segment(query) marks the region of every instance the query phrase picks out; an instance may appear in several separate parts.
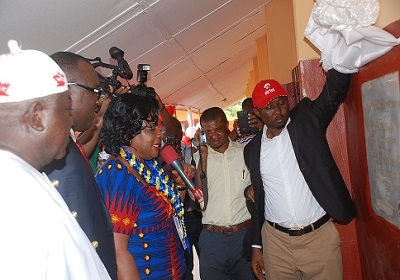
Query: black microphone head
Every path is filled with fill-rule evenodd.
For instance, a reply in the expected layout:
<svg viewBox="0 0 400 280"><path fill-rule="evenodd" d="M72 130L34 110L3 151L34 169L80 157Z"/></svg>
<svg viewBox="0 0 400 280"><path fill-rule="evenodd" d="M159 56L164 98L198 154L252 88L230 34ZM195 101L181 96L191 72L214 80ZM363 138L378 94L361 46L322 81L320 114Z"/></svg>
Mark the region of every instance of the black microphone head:
<svg viewBox="0 0 400 280"><path fill-rule="evenodd" d="M116 60L122 59L124 56L124 51L123 51L120 49L116 47L112 47L109 49L109 53L111 57L112 58Z"/></svg>

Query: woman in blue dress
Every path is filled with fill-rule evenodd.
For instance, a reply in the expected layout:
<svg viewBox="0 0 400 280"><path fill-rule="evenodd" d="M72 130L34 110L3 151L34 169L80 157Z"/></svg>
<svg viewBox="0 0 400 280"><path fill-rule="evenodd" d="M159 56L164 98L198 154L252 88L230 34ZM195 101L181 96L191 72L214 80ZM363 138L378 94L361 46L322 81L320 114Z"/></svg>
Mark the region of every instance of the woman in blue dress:
<svg viewBox="0 0 400 280"><path fill-rule="evenodd" d="M106 150L111 156L98 172L96 179L106 205L110 214L114 228L114 235L117 257L118 279L181 279L186 269L183 249L187 246L183 218L183 205L175 184L156 160L160 150L162 142L161 126L158 122L159 106L156 99L148 95L142 96L131 93L126 93L112 99L104 118L104 124L100 134L100 139Z"/></svg>

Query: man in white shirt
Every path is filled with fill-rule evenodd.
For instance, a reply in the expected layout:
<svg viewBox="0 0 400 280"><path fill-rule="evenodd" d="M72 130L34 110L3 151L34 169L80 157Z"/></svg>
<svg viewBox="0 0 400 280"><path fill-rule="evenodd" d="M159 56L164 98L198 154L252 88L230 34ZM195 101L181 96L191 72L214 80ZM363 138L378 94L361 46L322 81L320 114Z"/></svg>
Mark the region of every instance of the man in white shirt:
<svg viewBox="0 0 400 280"><path fill-rule="evenodd" d="M246 163L250 170L256 210L257 214L252 218L252 268L258 279L342 279L342 265L339 235L330 218L343 223L349 222L355 216L355 208L343 179L329 149L325 133L339 106L346 97L350 82L350 75L342 74L332 69L327 74L325 86L317 99L312 101L306 97L289 112L288 94L276 80L265 80L258 83L252 95L255 114L263 121L264 127L245 148L244 152Z"/></svg>
<svg viewBox="0 0 400 280"><path fill-rule="evenodd" d="M194 157L199 170L203 170L206 174L207 186L203 191L207 194L208 199L206 208L203 212L202 222L203 226L199 240L200 259L199 257L200 273L201 279L243 279L254 279L249 262L245 260L242 254L243 250L243 239L251 225L250 216L246 206L246 200L243 194L244 190L250 183L249 172L244 162L243 152L244 144L234 142L229 139L228 121L222 109L217 107L213 107L204 111L200 118L201 126L207 137L208 147L203 146L199 148L202 155L200 164L200 156L197 152Z"/></svg>
<svg viewBox="0 0 400 280"><path fill-rule="evenodd" d="M110 279L106 270L86 236L56 189L57 182L52 183L45 174L37 171L54 159L59 159L65 156L72 121L71 117L72 103L65 74L51 58L41 52L33 50L22 51L14 40L9 42L10 54L0 55L0 174L2 190L0 198L0 210L3 216L0 228L2 235L0 239L0 257L3 261L0 271L0 279Z"/></svg>

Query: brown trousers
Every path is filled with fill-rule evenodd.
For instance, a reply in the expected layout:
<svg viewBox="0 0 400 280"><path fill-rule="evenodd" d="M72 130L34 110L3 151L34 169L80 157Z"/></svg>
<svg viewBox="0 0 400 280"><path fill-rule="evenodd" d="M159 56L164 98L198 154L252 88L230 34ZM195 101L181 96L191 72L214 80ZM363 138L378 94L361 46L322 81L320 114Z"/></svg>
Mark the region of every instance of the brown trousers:
<svg viewBox="0 0 400 280"><path fill-rule="evenodd" d="M265 221L262 229L263 251L263 257L266 273L266 278L270 280L293 279L299 280L302 279L309 279L340 280L343 278L342 274L342 261L340 245L340 238L337 230L330 220L318 229L314 231L301 236L291 236L274 228Z"/></svg>

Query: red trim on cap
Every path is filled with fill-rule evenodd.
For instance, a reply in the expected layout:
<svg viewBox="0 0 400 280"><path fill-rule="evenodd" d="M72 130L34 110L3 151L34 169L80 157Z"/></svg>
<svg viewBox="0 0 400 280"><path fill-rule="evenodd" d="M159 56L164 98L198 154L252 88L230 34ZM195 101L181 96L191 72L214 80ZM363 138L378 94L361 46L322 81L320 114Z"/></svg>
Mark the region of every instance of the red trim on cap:
<svg viewBox="0 0 400 280"><path fill-rule="evenodd" d="M8 96L8 94L6 93L8 89L10 86L11 85L7 82L4 83L0 82L0 96Z"/></svg>
<svg viewBox="0 0 400 280"><path fill-rule="evenodd" d="M57 83L57 87L62 87L66 85L66 79L64 74L59 72L56 72L58 73L53 76L53 77Z"/></svg>

